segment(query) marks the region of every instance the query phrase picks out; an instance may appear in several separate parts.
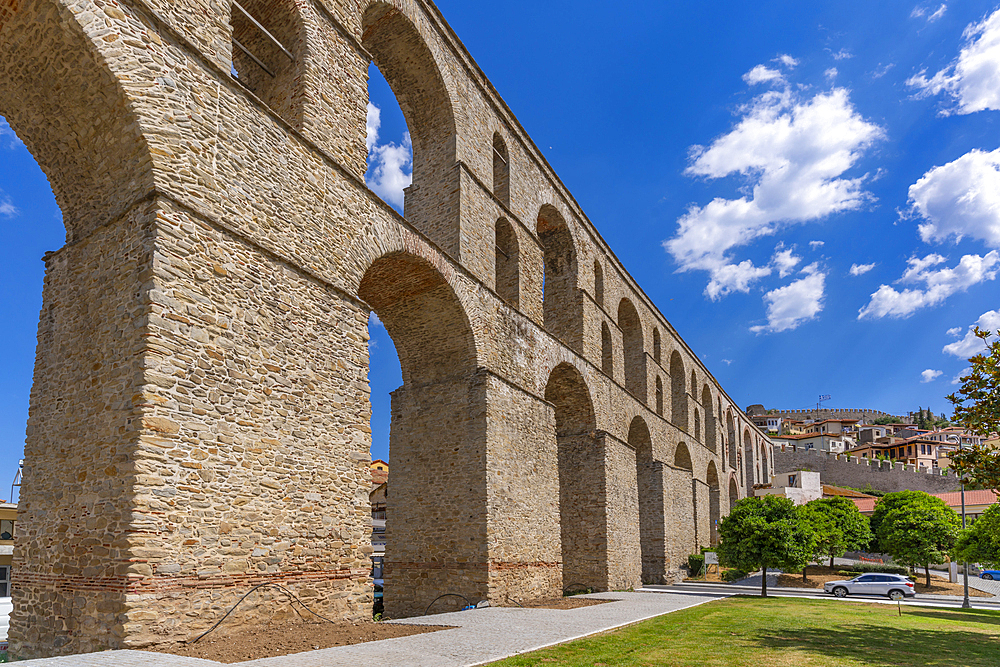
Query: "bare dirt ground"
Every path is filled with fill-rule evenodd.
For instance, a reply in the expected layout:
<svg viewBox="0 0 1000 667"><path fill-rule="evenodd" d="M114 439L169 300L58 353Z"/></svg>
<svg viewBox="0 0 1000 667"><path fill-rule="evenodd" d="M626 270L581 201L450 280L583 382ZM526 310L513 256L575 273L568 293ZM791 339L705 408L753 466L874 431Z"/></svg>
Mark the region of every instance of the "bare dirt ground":
<svg viewBox="0 0 1000 667"><path fill-rule="evenodd" d="M801 574L781 574L778 578L778 586L782 587L805 588L813 589L822 587L824 583L848 578L836 573L839 569L832 569L826 566L809 566L806 571L807 579L804 583ZM943 581L932 576L930 589L924 585L925 579L922 574L912 578L915 583L915 591L920 594L963 595L963 585ZM970 597L992 597L987 593L970 588Z"/></svg>
<svg viewBox="0 0 1000 667"><path fill-rule="evenodd" d="M259 627L247 628L227 633L213 632L195 644L190 644L178 642L153 646L144 650L230 663L292 654L307 651L412 635L449 629L445 626L406 625L382 623L338 623L297 621Z"/></svg>
<svg viewBox="0 0 1000 667"><path fill-rule="evenodd" d="M525 608L560 609L567 610L602 604L609 602L613 602L616 600L596 599L583 598L575 596L536 600L520 605Z"/></svg>

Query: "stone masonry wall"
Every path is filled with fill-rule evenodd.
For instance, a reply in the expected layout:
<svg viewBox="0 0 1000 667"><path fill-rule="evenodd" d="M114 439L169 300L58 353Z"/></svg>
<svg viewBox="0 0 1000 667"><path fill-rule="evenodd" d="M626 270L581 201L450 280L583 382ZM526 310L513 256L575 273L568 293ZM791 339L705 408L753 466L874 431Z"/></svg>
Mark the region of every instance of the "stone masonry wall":
<svg viewBox="0 0 1000 667"><path fill-rule="evenodd" d="M960 482L956 477L938 472L921 472L900 462L881 461L851 456L831 454L814 450L802 451L793 451L790 446L783 447L776 445L772 449L774 457L774 470L781 473L799 470L819 472L823 483L838 486L865 488L870 485L873 489L886 492L906 490L924 491L928 493L945 493L959 490Z"/></svg>

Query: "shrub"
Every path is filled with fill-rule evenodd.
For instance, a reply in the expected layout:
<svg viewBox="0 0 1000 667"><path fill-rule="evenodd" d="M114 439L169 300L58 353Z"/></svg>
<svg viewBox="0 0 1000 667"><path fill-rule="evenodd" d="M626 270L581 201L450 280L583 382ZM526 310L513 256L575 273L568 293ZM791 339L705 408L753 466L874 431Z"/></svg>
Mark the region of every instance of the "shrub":
<svg viewBox="0 0 1000 667"><path fill-rule="evenodd" d="M723 581L730 582L737 581L748 576L748 572L735 568L731 568L722 572L721 577Z"/></svg>
<svg viewBox="0 0 1000 667"><path fill-rule="evenodd" d="M704 554L693 554L688 556L688 563L690 574L693 576L701 572L703 568L705 559Z"/></svg>
<svg viewBox="0 0 1000 667"><path fill-rule="evenodd" d="M860 573L875 573L890 574L909 575L909 568L897 564L868 563L861 563L851 564L849 570Z"/></svg>

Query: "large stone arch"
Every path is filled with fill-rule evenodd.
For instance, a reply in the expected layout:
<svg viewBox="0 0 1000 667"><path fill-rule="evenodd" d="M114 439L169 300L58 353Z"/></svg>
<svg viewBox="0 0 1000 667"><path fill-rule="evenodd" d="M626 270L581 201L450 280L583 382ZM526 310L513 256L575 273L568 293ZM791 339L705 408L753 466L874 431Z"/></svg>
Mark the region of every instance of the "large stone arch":
<svg viewBox="0 0 1000 667"><path fill-rule="evenodd" d="M471 599L486 599L489 594L486 565L487 521L486 456L485 392L477 375L476 343L468 318L451 286L427 260L411 254L391 253L375 261L362 279L357 295L374 309L396 346L404 384L392 394L392 418L390 440L392 483L386 510L386 528L391 537L386 548L387 566L385 574L386 612L397 617L418 614L438 595L455 591Z"/></svg>
<svg viewBox="0 0 1000 667"><path fill-rule="evenodd" d="M666 583L666 561L667 557L664 506L664 472L662 462L654 460L652 441L648 428L642 417L636 416L630 423L628 438L628 444L636 451L636 469L639 510L639 527L640 547L642 558L642 583Z"/></svg>
<svg viewBox="0 0 1000 667"><path fill-rule="evenodd" d="M737 469L737 452L739 448L739 439L737 435L735 422L732 409L726 409L726 436L729 452L728 460L730 469Z"/></svg>
<svg viewBox="0 0 1000 667"><path fill-rule="evenodd" d="M622 332L623 340L623 363L625 387L630 392L642 403L647 403L647 381L646 358L642 324L637 311L631 300L624 298L619 302L618 313L618 325Z"/></svg>
<svg viewBox="0 0 1000 667"><path fill-rule="evenodd" d="M138 410L146 368L138 351L147 343L143 329L128 320L147 311L155 220L153 161L132 101L118 78L131 63L112 59L113 45L101 39L109 17L100 12L77 14L56 2L13 2L0 8L0 111L47 176L66 227L67 246L45 256L45 278L25 445L25 460L18 515L18 548L15 552L11 648L20 657L38 656L34 641L59 638L61 652L120 647L129 619L127 588L135 553L122 535L140 532L143 519L133 513L123 476L107 474L135 459L139 445ZM89 636L76 625L82 617L102 628L104 637ZM64 581L52 577L52 572L78 572L80 576ZM73 547L90 541L103 547L97 551ZM71 504L55 502L54 498L72 498Z"/></svg>
<svg viewBox="0 0 1000 667"><path fill-rule="evenodd" d="M719 538L718 529L718 524L721 519L721 485L718 470L714 461L709 461L706 473L706 484L708 488L708 492L709 510L708 514L709 524L709 542L710 546L715 546L718 542Z"/></svg>
<svg viewBox="0 0 1000 667"><path fill-rule="evenodd" d="M672 546L672 558L682 565L687 554L693 553L697 546L698 534L697 480L694 475L694 462L691 451L685 442L679 442L674 450L672 460L671 482L673 501L673 515L671 540Z"/></svg>
<svg viewBox="0 0 1000 667"><path fill-rule="evenodd" d="M461 235L458 199L460 191L457 172L453 169L457 155L457 139L455 103L458 98L449 85L446 71L418 27L420 21L406 12L413 4L377 0L366 5L362 13L362 46L371 53L375 63L393 91L406 120L413 148L412 182L405 195L405 218L455 259L461 257Z"/></svg>
<svg viewBox="0 0 1000 667"><path fill-rule="evenodd" d="M607 545L608 541L607 508L604 502L607 492L602 449L597 441L596 420L590 391L580 371L569 363L561 363L552 370L545 391L545 400L553 405L555 413L555 431L558 455L560 525L564 590L579 590L589 588L601 590L607 589L608 569Z"/></svg>

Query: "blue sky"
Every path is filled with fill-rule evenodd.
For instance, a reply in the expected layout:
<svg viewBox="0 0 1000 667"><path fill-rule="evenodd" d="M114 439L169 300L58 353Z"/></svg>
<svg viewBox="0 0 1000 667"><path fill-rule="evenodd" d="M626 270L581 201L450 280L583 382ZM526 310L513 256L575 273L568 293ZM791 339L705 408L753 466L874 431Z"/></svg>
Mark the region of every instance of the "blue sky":
<svg viewBox="0 0 1000 667"><path fill-rule="evenodd" d="M795 409L814 405L819 394L833 395L827 406L875 408L897 413L928 406L939 413L974 348L967 331L975 323L1000 330L1000 40L998 4L978 2L725 3L721 2L545 3L518 0L488 4L440 0L439 8L620 259L737 402ZM0 400L0 482L13 475L23 440L40 297L43 252L62 246L64 231L44 177L10 132L0 129L0 224L5 229L0 310L4 315ZM405 123L387 86L372 69L369 185L397 208L410 170ZM388 393L401 382L392 342L376 322L372 329L373 457L388 456Z"/></svg>

